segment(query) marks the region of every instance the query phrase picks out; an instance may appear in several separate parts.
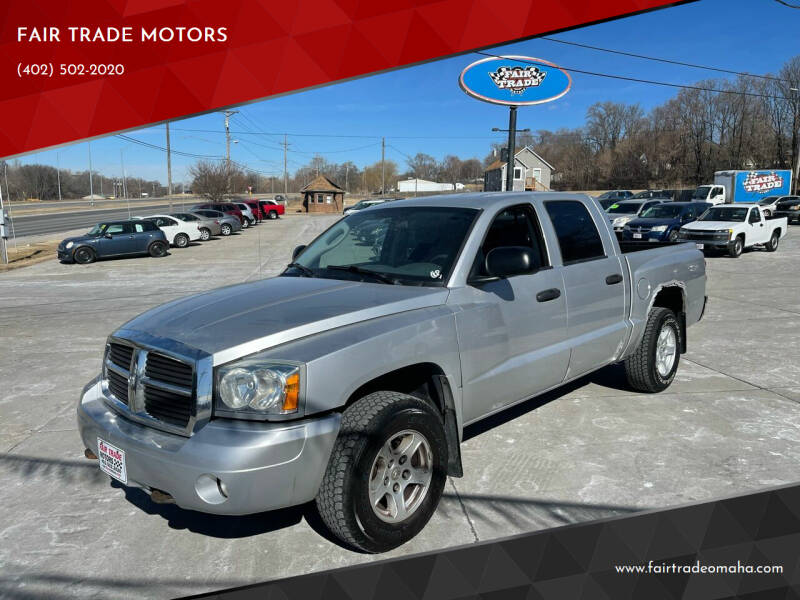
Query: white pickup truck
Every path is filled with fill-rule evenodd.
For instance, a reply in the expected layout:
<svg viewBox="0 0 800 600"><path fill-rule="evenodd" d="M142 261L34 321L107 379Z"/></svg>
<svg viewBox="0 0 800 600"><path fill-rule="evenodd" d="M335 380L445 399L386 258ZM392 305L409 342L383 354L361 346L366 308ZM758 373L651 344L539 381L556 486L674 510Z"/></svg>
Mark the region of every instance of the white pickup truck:
<svg viewBox="0 0 800 600"><path fill-rule="evenodd" d="M756 246L763 246L769 253L777 250L780 239L786 235L788 226L786 217L768 219L762 207L757 204L738 203L714 206L710 208L694 222L684 225L678 235L678 241L695 241L700 250L713 249L725 249L731 257L739 257L744 249Z"/></svg>

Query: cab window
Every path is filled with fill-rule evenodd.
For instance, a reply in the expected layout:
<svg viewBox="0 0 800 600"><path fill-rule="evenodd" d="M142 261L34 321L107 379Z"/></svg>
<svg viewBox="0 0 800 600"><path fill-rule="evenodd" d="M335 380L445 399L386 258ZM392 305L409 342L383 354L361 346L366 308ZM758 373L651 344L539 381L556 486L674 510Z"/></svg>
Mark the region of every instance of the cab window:
<svg viewBox="0 0 800 600"><path fill-rule="evenodd" d="M105 231L106 234L114 235L118 235L124 233L125 233L125 224L110 224Z"/></svg>
<svg viewBox="0 0 800 600"><path fill-rule="evenodd" d="M518 246L530 248L534 258L533 271L548 265L547 257L540 227L532 206L526 204L510 207L502 211L496 216L485 237L482 245L476 256L471 272L469 277L478 277L490 275L485 271L485 258L493 248Z"/></svg>
<svg viewBox="0 0 800 600"><path fill-rule="evenodd" d="M761 221L759 210L756 208L752 208L749 217L749 223L757 223Z"/></svg>
<svg viewBox="0 0 800 600"><path fill-rule="evenodd" d="M557 236L562 257L563 264L566 265L605 257L602 241L598 230L589 212L584 204L578 201L570 200L546 201L544 204Z"/></svg>

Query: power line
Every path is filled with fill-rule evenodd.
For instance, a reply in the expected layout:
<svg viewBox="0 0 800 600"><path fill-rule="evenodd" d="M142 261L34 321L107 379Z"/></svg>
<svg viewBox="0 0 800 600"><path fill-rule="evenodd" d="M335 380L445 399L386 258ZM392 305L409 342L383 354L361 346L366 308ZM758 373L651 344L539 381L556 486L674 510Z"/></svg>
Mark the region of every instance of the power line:
<svg viewBox="0 0 800 600"><path fill-rule="evenodd" d="M800 6L792 4L784 0L774 0L778 3L790 8L796 9L800 9Z"/></svg>
<svg viewBox="0 0 800 600"><path fill-rule="evenodd" d="M559 68L566 71L595 76L660 86L695 90L755 97L783 100L791 100L787 97L751 92L746 92L731 90L717 89L694 85L679 84L612 74L590 71L567 67L559 65ZM551 65L537 61L517 58L516 61L538 66L550 67ZM490 57L503 59L507 57L482 51L477 51L474 53Z"/></svg>
<svg viewBox="0 0 800 600"><path fill-rule="evenodd" d="M737 75L764 79L788 83L787 81L778 77L767 75L747 73L723 68L684 62L675 60L639 54L625 51L617 50L564 40L547 37L542 37L541 39L566 45L574 46L598 51L648 60L688 67L713 71Z"/></svg>

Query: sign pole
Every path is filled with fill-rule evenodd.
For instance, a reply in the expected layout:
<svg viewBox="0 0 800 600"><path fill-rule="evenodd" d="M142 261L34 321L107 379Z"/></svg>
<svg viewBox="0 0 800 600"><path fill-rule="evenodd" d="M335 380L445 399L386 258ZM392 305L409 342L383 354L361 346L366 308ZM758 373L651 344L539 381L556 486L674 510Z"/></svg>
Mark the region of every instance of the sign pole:
<svg viewBox="0 0 800 600"><path fill-rule="evenodd" d="M508 159L506 177L506 191L513 191L515 157L516 117L517 106L509 106L508 149Z"/></svg>

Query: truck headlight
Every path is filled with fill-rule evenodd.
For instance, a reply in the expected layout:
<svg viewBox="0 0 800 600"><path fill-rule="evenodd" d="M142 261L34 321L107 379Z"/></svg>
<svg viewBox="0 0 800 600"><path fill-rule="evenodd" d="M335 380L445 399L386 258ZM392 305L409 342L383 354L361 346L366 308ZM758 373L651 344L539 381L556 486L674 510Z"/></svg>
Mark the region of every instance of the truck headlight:
<svg viewBox="0 0 800 600"><path fill-rule="evenodd" d="M654 232L664 232L668 229L666 225L659 225L657 226L652 227L651 231Z"/></svg>
<svg viewBox="0 0 800 600"><path fill-rule="evenodd" d="M67 243L65 247L66 249L70 249L74 246L74 242L72 241L71 241Z"/></svg>
<svg viewBox="0 0 800 600"><path fill-rule="evenodd" d="M299 365L262 361L255 359L245 359L218 368L216 375L216 385L215 414L237 418L257 418L272 415L285 415L297 413L299 408L301 388L300 375L301 370Z"/></svg>
<svg viewBox="0 0 800 600"><path fill-rule="evenodd" d="M733 232L733 230L728 228L729 229L722 229L716 230L716 234L719 236L731 237L730 236Z"/></svg>

